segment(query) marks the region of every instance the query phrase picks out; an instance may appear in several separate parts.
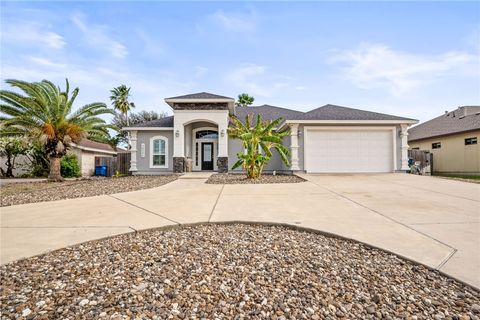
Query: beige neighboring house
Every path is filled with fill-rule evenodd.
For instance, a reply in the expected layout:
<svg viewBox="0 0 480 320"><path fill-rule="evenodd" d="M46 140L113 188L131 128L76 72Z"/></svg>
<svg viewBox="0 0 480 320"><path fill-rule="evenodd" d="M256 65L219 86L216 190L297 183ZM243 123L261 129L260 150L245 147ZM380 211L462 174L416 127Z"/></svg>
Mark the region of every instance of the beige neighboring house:
<svg viewBox="0 0 480 320"><path fill-rule="evenodd" d="M439 174L480 175L480 148L477 141L480 137L480 106L462 106L455 110L411 128L409 131L408 142L411 149L427 150L433 152L433 172Z"/></svg>
<svg viewBox="0 0 480 320"><path fill-rule="evenodd" d="M69 150L69 153L74 154L77 156L81 171L82 176L90 176L94 175L95 169L95 157L104 156L116 156L117 152L109 144L101 143L85 139L83 139L77 144L72 144L73 148Z"/></svg>
<svg viewBox="0 0 480 320"><path fill-rule="evenodd" d="M95 169L95 156L116 156L117 153L110 145L85 139L77 144L72 144L73 147L67 152L76 155L81 169L82 176L93 176ZM14 176L17 177L23 174L27 174L30 170L31 162L27 156L17 156L15 163L15 168L13 171ZM0 157L0 166L6 171L6 164L5 166L6 158L4 157Z"/></svg>

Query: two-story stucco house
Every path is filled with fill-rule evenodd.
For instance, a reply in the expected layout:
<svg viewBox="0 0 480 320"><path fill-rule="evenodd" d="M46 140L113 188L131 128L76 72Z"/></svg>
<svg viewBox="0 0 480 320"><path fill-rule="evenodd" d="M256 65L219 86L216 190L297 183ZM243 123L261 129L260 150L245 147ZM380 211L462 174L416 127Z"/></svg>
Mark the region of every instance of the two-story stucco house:
<svg viewBox="0 0 480 320"><path fill-rule="evenodd" d="M173 116L139 124L123 129L130 132L131 142L131 170L133 174L158 174L164 172L183 173L188 167L195 171L209 171L228 172L237 159L237 154L243 151L240 141L230 139L227 132L230 115L235 115L242 120L250 113L262 115L263 119L271 120L281 117L285 120L279 128L289 127L290 135L284 139L284 145L290 148L291 154L290 166L285 166L277 155L272 158L265 170L270 171L287 172L302 171L310 173L396 172L408 170L407 149L407 128L418 121L413 119L332 105L327 105L305 112L266 105L251 107L236 107L233 98L203 92L189 95L166 98L166 102L173 110Z"/></svg>

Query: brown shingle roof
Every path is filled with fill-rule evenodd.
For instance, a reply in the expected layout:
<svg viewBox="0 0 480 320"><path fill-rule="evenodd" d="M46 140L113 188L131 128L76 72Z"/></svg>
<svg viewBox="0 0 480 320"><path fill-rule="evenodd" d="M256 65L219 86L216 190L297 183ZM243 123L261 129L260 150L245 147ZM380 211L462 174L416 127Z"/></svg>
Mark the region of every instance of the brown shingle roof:
<svg viewBox="0 0 480 320"><path fill-rule="evenodd" d="M461 107L454 111L448 113L423 123L409 129L409 141L420 140L435 137L476 130L480 130L480 106L471 106L467 107Z"/></svg>
<svg viewBox="0 0 480 320"><path fill-rule="evenodd" d="M222 99L220 100L227 99L232 99L233 101L233 98L219 95L213 94L206 92L199 92L201 93L196 93L179 96L172 97L168 98L166 98L166 100L173 99Z"/></svg>
<svg viewBox="0 0 480 320"><path fill-rule="evenodd" d="M113 152L115 152L111 145L94 141L86 139L82 139L78 144L77 142L77 146L82 147L88 148L92 148L102 150Z"/></svg>

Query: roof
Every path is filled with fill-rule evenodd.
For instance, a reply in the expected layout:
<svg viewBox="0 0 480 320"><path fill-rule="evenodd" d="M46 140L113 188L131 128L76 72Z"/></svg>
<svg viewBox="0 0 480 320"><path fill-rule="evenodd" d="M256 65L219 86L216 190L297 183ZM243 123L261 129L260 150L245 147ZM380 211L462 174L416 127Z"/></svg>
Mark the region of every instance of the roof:
<svg viewBox="0 0 480 320"><path fill-rule="evenodd" d="M409 141L420 140L440 136L449 135L457 133L480 130L480 106L471 106L466 111L466 107L461 107L451 112L447 112L443 115L418 125L409 129L408 134Z"/></svg>
<svg viewBox="0 0 480 320"><path fill-rule="evenodd" d="M291 119L296 119L300 118L305 114L302 112L285 108L268 105L267 104L259 106L239 107L236 108L236 116L242 121L247 115L253 113L255 117L259 114L261 114L264 120L274 120L280 117L284 118L284 120Z"/></svg>
<svg viewBox="0 0 480 320"><path fill-rule="evenodd" d="M326 105L312 110L305 113L302 120L408 120L415 121L415 119L407 118L391 115L363 110L340 106L328 104Z"/></svg>
<svg viewBox="0 0 480 320"><path fill-rule="evenodd" d="M286 121L318 120L377 120L408 121L417 121L414 119L406 118L385 114L344 107L329 104L307 112L298 111L290 109L265 104L260 106L238 107L235 110L235 114L239 119L243 120L247 114L254 114L254 117L261 113L263 120L274 120L281 117ZM173 128L174 124L174 117L170 116L164 118L136 124L129 128L141 128L158 127Z"/></svg>
<svg viewBox="0 0 480 320"><path fill-rule="evenodd" d="M162 118L153 120L135 124L130 126L133 127L173 127L174 125L174 117L172 116Z"/></svg>
<svg viewBox="0 0 480 320"><path fill-rule="evenodd" d="M85 148L103 150L109 152L116 152L112 146L108 144L104 143L102 143L86 139L83 139L75 145L81 149Z"/></svg>
<svg viewBox="0 0 480 320"><path fill-rule="evenodd" d="M179 96L178 96L167 98L164 100L179 99L190 99L195 100L200 99L204 99L217 100L215 99L222 100L229 99L234 100L233 98L214 94L206 92L199 92L201 93L196 93Z"/></svg>

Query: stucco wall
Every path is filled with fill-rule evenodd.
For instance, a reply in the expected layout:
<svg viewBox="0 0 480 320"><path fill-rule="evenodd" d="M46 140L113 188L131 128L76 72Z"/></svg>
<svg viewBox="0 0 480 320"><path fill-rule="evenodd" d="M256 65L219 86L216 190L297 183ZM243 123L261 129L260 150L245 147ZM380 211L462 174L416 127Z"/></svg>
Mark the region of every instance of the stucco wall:
<svg viewBox="0 0 480 320"><path fill-rule="evenodd" d="M79 165L81 169L81 175L85 177L94 175L95 169L95 157L110 157L114 155L107 153L97 152L78 149L79 148L73 148L68 151L68 153L76 155Z"/></svg>
<svg viewBox="0 0 480 320"><path fill-rule="evenodd" d="M480 174L480 148L478 144L472 145L465 145L465 139L475 137L480 138L480 129L478 131L436 138L432 138L419 141L415 141L409 142L410 148L418 148L422 150L430 150L433 154L433 173L449 173L453 174L457 173L466 174ZM441 142L441 149L432 149L432 143L436 143Z"/></svg>
<svg viewBox="0 0 480 320"><path fill-rule="evenodd" d="M145 174L159 172L169 172L173 171L173 150L174 146L173 135L173 131L169 130L160 130L156 131L137 131L137 172L134 174ZM162 136L168 139L167 168L150 168L150 158L151 154L150 145L150 138L155 136ZM145 146L145 154L142 158L141 151L143 143Z"/></svg>

